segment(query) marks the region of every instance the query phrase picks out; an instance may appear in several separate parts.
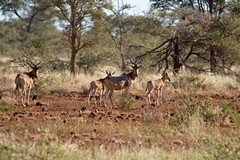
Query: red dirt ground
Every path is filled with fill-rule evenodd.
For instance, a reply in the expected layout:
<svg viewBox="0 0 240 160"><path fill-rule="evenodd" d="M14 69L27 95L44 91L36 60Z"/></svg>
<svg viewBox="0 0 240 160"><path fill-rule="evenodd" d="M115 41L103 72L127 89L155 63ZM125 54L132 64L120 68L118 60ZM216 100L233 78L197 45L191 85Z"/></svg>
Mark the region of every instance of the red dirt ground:
<svg viewBox="0 0 240 160"><path fill-rule="evenodd" d="M232 102L238 106L238 113L240 110L240 91L199 91L193 90L188 93L178 90L172 91L166 90L163 104L159 108L153 105L146 112L145 97L143 92L133 93L131 95L134 101L133 107L129 109L125 108L114 108L112 114L106 114L104 107L98 107L99 112L96 112L93 104L89 105L87 103L87 96L77 92L65 93L61 94L53 93L50 96L31 101L31 106L18 106L14 109L4 109L0 114L0 132L6 134L14 134L20 138L24 137L29 141L33 141L41 131L37 132L33 128L45 126L51 129L51 125L58 130L52 130L48 131L49 140L54 141L76 143L80 145L84 148L89 148L95 145L104 145L113 149L122 145L123 143L125 145L130 143L136 145L143 145L150 148L151 146L147 139L140 141L131 135L125 134L118 134L117 129L110 131L106 129L98 129L102 126L115 125L121 127L141 125L143 123L151 123L158 124L163 122L163 120L172 115L172 114L176 108L181 107L183 101L188 99L190 95L197 98L199 102L203 102L207 99L215 106L216 106L226 103ZM175 146L172 145L183 145L181 140L173 140L173 143L169 144L163 139L161 143L163 147L170 150ZM236 125L230 121L226 124L232 127L236 127ZM109 99L108 101L108 106L110 106ZM54 127L56 124L60 127ZM152 114L152 118L148 117ZM218 126L221 127L222 123Z"/></svg>

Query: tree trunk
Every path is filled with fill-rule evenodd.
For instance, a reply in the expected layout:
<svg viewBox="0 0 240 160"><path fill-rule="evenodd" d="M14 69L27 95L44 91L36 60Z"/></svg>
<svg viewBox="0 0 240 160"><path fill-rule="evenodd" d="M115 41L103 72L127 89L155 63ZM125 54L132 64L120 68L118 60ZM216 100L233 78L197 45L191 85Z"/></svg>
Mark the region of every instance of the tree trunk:
<svg viewBox="0 0 240 160"><path fill-rule="evenodd" d="M216 71L216 62L217 64L216 57L216 52L214 48L212 46L210 49L210 71L213 73L217 72Z"/></svg>
<svg viewBox="0 0 240 160"><path fill-rule="evenodd" d="M72 49L71 59L70 64L70 74L74 76L74 78L76 74L75 63L76 59L76 55L77 53L75 49Z"/></svg>
<svg viewBox="0 0 240 160"><path fill-rule="evenodd" d="M124 58L124 56L125 55L121 54L121 59L122 63L121 66L121 70L125 72L127 68Z"/></svg>
<svg viewBox="0 0 240 160"><path fill-rule="evenodd" d="M180 60L179 44L179 38L177 35L174 40L174 53L172 57L173 57L173 64L174 62L173 67L173 73L176 74L177 74L182 66L182 64Z"/></svg>
<svg viewBox="0 0 240 160"><path fill-rule="evenodd" d="M180 62L178 57L177 56L173 56L173 63L174 61L173 70L174 74L177 74L182 66L182 64Z"/></svg>

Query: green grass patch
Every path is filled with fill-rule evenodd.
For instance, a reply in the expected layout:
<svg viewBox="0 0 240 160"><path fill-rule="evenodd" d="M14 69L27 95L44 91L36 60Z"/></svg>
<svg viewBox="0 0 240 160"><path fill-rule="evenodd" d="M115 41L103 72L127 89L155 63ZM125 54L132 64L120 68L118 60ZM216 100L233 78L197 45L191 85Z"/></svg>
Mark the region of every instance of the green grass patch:
<svg viewBox="0 0 240 160"><path fill-rule="evenodd" d="M6 103L2 101L1 103L0 101L0 111L3 111L1 112L6 111L15 111L17 106Z"/></svg>

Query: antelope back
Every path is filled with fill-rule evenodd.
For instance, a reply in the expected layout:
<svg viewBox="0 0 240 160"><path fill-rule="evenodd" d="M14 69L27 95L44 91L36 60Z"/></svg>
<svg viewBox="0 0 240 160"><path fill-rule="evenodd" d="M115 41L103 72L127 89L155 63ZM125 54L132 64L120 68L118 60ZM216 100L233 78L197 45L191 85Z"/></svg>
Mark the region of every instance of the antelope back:
<svg viewBox="0 0 240 160"><path fill-rule="evenodd" d="M20 88L23 89L29 86L32 86L33 82L33 79L26 74L22 73L23 74L18 74L16 78L15 79L15 83L19 89Z"/></svg>

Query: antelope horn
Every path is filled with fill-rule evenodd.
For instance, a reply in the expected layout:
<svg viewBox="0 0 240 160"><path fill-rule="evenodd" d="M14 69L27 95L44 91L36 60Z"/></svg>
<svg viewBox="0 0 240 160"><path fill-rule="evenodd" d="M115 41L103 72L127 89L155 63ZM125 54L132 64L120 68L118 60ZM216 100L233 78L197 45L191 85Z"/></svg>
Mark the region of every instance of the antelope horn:
<svg viewBox="0 0 240 160"><path fill-rule="evenodd" d="M137 64L130 59L130 62L135 65L137 65Z"/></svg>
<svg viewBox="0 0 240 160"><path fill-rule="evenodd" d="M38 69L39 69L43 66L39 64L41 64L41 61L35 65ZM40 65L41 66L39 66L39 65Z"/></svg>

